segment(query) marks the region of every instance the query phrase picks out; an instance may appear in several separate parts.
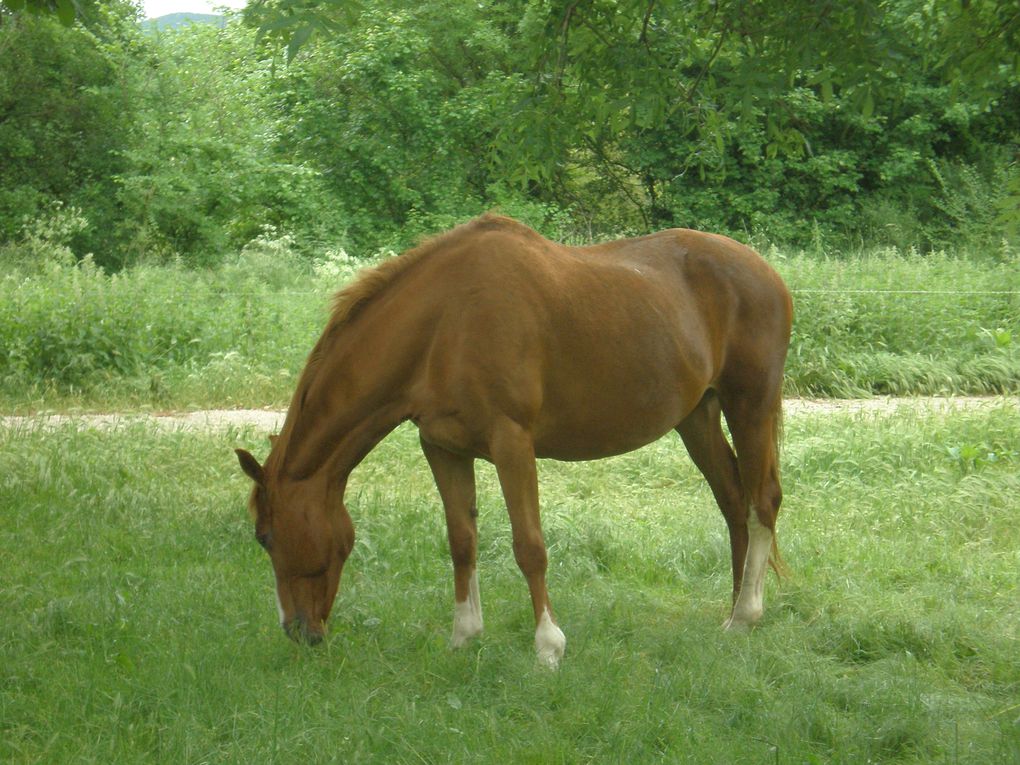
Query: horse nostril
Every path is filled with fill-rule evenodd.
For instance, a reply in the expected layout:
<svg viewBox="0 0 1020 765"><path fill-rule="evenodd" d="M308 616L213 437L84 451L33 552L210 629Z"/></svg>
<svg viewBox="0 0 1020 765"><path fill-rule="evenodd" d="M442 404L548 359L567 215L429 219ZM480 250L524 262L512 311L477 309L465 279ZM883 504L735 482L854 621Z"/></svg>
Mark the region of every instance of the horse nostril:
<svg viewBox="0 0 1020 765"><path fill-rule="evenodd" d="M296 642L301 642L303 629L303 624L300 619L296 618L288 622L284 623L282 626L287 636L292 640Z"/></svg>
<svg viewBox="0 0 1020 765"><path fill-rule="evenodd" d="M284 630L288 637L298 643L305 643L311 646L315 646L321 643L324 637L322 632L309 629L307 622L300 616L283 625Z"/></svg>

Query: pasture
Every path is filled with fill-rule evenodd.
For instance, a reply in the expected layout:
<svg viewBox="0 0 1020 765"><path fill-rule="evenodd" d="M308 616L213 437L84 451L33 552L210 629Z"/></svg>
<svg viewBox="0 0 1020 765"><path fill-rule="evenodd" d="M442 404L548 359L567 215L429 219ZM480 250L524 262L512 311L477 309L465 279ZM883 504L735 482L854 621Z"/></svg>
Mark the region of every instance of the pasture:
<svg viewBox="0 0 1020 765"><path fill-rule="evenodd" d="M785 496L778 537L793 576L781 583L769 575L764 624L748 636L722 634L730 590L725 526L705 484L676 438L600 463L540 463L550 587L569 646L559 672L536 667L525 584L512 557L509 527L492 467L479 466L479 564L486 631L478 643L451 652L452 584L442 510L412 427L398 428L354 473L346 496L359 536L345 573L327 641L316 650L291 644L278 627L270 563L254 541L245 506L249 483L236 467L234 445L266 454L265 433L249 429L202 432L166 431L141 423L105 429L24 426L0 428L0 561L4 607L0 615L0 762L369 762L1016 763L1020 757L1020 526L1020 411L1012 398L965 410L787 416L783 462Z"/></svg>

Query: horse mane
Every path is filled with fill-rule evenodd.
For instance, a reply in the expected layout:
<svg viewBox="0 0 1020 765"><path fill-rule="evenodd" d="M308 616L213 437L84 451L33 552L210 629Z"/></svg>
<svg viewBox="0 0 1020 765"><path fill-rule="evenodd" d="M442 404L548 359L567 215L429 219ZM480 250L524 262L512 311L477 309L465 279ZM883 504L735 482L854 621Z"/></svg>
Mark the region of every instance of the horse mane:
<svg viewBox="0 0 1020 765"><path fill-rule="evenodd" d="M285 424L269 457L279 454L282 461L297 417L303 412L311 388L333 337L353 320L360 311L406 271L442 247L449 246L471 234L494 229L512 229L531 232L527 227L509 218L490 213L486 213L451 230L423 240L415 247L376 265L362 270L350 284L335 293L329 319L323 332L313 348L299 377Z"/></svg>
<svg viewBox="0 0 1020 765"><path fill-rule="evenodd" d="M333 297L331 313L325 329L311 352L299 378L293 401L297 411L302 410L322 359L332 338L353 320L360 311L404 273L437 250L462 239L472 233L499 228L527 228L511 219L490 213L486 213L451 230L423 240L415 247L397 256L386 259L377 265L362 270L351 283L337 292Z"/></svg>
<svg viewBox="0 0 1020 765"><path fill-rule="evenodd" d="M449 231L424 239L416 246L394 257L388 258L377 265L363 270L356 276L354 281L337 292L333 298L331 314L324 335L329 336L353 320L359 312L388 286L413 266L437 250L460 240L466 235L496 228L524 228L521 224L511 219L491 213L486 213Z"/></svg>
<svg viewBox="0 0 1020 765"><path fill-rule="evenodd" d="M354 318L356 314L398 277L430 253L431 249L421 245L397 256L386 259L374 267L365 268L357 274L354 281L334 294L331 313L326 329L326 334L331 335Z"/></svg>

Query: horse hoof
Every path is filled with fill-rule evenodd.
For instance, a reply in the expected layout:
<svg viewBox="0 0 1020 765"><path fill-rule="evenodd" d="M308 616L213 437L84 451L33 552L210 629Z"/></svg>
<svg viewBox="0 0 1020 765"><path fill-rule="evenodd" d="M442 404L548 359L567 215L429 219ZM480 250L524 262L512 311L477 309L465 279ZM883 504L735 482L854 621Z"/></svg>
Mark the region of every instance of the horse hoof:
<svg viewBox="0 0 1020 765"><path fill-rule="evenodd" d="M542 615L535 637L535 646L538 660L543 666L554 670L558 668L560 660L564 654L566 641L564 633L552 620L547 610Z"/></svg>
<svg viewBox="0 0 1020 765"><path fill-rule="evenodd" d="M744 613L733 613L728 620L724 623L723 628L726 632L741 633L745 634L752 631L758 623L762 616L762 611L750 614Z"/></svg>
<svg viewBox="0 0 1020 765"><path fill-rule="evenodd" d="M537 657L539 665L546 669L554 671L558 669L563 653L563 647L557 648L538 649L537 653Z"/></svg>
<svg viewBox="0 0 1020 765"><path fill-rule="evenodd" d="M473 613L463 614L458 611L453 623L453 633L450 637L450 645L454 648L463 648L481 633L481 618Z"/></svg>
<svg viewBox="0 0 1020 765"><path fill-rule="evenodd" d="M730 633L739 634L749 634L753 628L752 624L734 619L732 616L723 624L723 630Z"/></svg>

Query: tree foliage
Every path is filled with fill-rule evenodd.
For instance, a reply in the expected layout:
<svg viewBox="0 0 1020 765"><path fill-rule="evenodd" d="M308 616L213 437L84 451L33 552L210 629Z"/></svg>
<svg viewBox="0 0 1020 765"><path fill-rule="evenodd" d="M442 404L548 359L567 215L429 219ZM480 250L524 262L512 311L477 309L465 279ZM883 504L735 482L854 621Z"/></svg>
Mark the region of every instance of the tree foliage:
<svg viewBox="0 0 1020 765"><path fill-rule="evenodd" d="M996 249L1002 237L1020 235L1020 10L1006 0L922 0L874 1L625 0L257 0L223 29L198 26L155 35L139 31L136 7L122 0L101 0L78 6L80 23L65 28L53 14L11 11L7 0L0 21L0 242L30 241L32 226L60 203L86 221L67 246L111 268L143 257L180 255L195 263L213 262L271 230L288 233L300 251L338 243L358 251L405 243L494 206L557 235L584 238L680 225L794 243L862 241L928 248L954 242Z"/></svg>
<svg viewBox="0 0 1020 765"><path fill-rule="evenodd" d="M132 116L135 112L135 60L129 49L133 31L130 20L134 10L125 4L95 9L88 26L78 25L70 30L45 15L7 19L0 29L0 115L0 240L13 237L25 219L34 217L56 200L92 210L108 211L113 189L109 180L124 166L119 150L131 141Z"/></svg>
<svg viewBox="0 0 1020 765"><path fill-rule="evenodd" d="M801 240L818 227L871 235L887 227L896 206L905 210L910 226L897 226L896 243L943 239L953 226L937 222L949 205L959 216L996 206L992 194L983 195L971 183L969 200L951 199L958 187L945 184L947 177L979 177L990 187L1001 184L1015 165L1020 61L1016 46L1020 17L1010 2L750 2L745 0L662 3L655 0L515 0L472 4L381 0L375 3L268 1L248 7L247 20L285 49L288 60L300 49L308 59L330 62L320 75L342 96L354 130L378 121L366 134L358 152L367 150L383 172L359 173L378 190L405 176L416 163L407 156L415 144L447 137L468 149L457 158L471 164L454 175L474 178L474 190L487 200L498 199L493 184L522 190L526 196L569 210L590 225L642 229L660 225L704 225L728 231L767 230L772 235ZM425 199L377 200L370 208L394 221ZM411 87L415 107L395 101L402 90L395 80L425 84ZM415 115L426 113L439 120L439 127L423 125ZM362 75L374 76L373 86L352 89ZM314 76L298 57L301 76Z"/></svg>
<svg viewBox="0 0 1020 765"><path fill-rule="evenodd" d="M82 0L2 0L2 7L11 14L25 12L35 15L44 15L55 16L65 26L71 26L83 8Z"/></svg>
<svg viewBox="0 0 1020 765"><path fill-rule="evenodd" d="M138 27L133 5L104 5L94 20L68 29L48 17L22 17L0 28L0 48L16 49L18 56L0 60L0 241L28 241L34 221L49 219L54 202L79 210L86 221L71 243L77 253L93 252L98 264L114 268L141 258L179 254L196 263L215 261L271 228L302 229L307 236L331 239L344 224L328 222L329 195L321 191L317 169L293 161L278 150L279 129L270 104L272 63L254 51L253 34L235 23L226 29L201 26L160 35L144 35Z"/></svg>
<svg viewBox="0 0 1020 765"><path fill-rule="evenodd" d="M293 159L279 148L282 126L274 114L271 93L272 64L254 53L251 34L236 25L222 29L209 25L162 35L151 42L154 68L141 93L142 107L134 127L135 139L125 151L126 168L117 178L117 198L125 214L120 245L131 251L155 250L189 253L198 260L220 259L225 252L236 251L270 227L326 234L332 227L321 224L327 217L317 169Z"/></svg>

